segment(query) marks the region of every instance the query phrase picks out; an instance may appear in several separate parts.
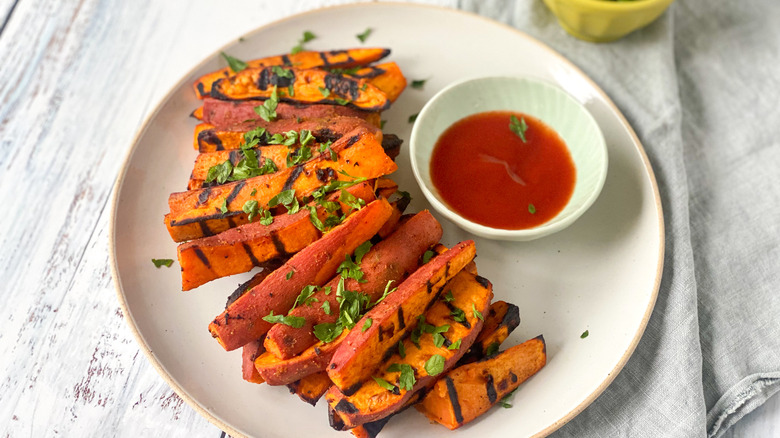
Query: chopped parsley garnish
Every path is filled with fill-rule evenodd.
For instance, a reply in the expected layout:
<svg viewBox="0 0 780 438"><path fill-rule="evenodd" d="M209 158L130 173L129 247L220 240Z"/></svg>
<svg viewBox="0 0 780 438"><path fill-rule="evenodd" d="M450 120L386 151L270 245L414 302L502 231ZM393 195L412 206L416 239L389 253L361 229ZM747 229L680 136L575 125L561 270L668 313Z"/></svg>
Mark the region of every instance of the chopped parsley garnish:
<svg viewBox="0 0 780 438"><path fill-rule="evenodd" d="M455 350L460 348L462 341L462 339L458 339L458 340L447 347L450 350Z"/></svg>
<svg viewBox="0 0 780 438"><path fill-rule="evenodd" d="M249 222L253 221L255 216L259 213L258 206L258 201L254 200L246 201L242 208L243 211L248 214L248 218Z"/></svg>
<svg viewBox="0 0 780 438"><path fill-rule="evenodd" d="M510 120L509 129L514 133L526 144L527 141L525 134L528 128L524 118L519 119L515 115L511 115Z"/></svg>
<svg viewBox="0 0 780 438"><path fill-rule="evenodd" d="M273 65L275 66L271 66L271 69L274 74L278 77L283 78L294 78L294 75L292 71L288 69L286 69L277 65Z"/></svg>
<svg viewBox="0 0 780 438"><path fill-rule="evenodd" d="M356 35L357 39L364 43L368 37L369 37L372 32L372 28L368 28L363 32L361 33Z"/></svg>
<svg viewBox="0 0 780 438"><path fill-rule="evenodd" d="M512 408L511 400L513 397L518 388L515 388L514 390L509 393L500 400L499 400L498 404L504 408Z"/></svg>
<svg viewBox="0 0 780 438"><path fill-rule="evenodd" d="M580 337L582 339L587 338L589 335L589 331L587 330L583 332Z"/></svg>
<svg viewBox="0 0 780 438"><path fill-rule="evenodd" d="M424 366L427 373L431 376L435 376L442 373L444 371L445 359L443 356L437 354L430 357L426 362Z"/></svg>
<svg viewBox="0 0 780 438"><path fill-rule="evenodd" d="M453 298L452 290L448 290L445 294L444 297L444 301L446 302L450 302L454 301L454 296Z"/></svg>
<svg viewBox="0 0 780 438"><path fill-rule="evenodd" d="M305 322L305 318L301 317L294 316L288 315L274 315L272 310L268 315L262 318L265 321L271 323L279 323L290 326L294 328L299 328L303 326Z"/></svg>
<svg viewBox="0 0 780 438"><path fill-rule="evenodd" d="M276 110L278 103L278 99L277 88L278 87L274 86L270 97L263 102L263 104L255 107L254 108L255 113L259 115L264 121L270 122L274 120L277 116Z"/></svg>
<svg viewBox="0 0 780 438"><path fill-rule="evenodd" d="M250 194L250 196L255 196L257 192L257 190L255 187Z"/></svg>
<svg viewBox="0 0 780 438"><path fill-rule="evenodd" d="M365 205L365 200L356 197L347 191L342 189L340 192L339 201L345 204L351 208L351 209L358 210Z"/></svg>
<svg viewBox="0 0 780 438"><path fill-rule="evenodd" d="M289 271L286 275L286 280L290 280L294 274L294 270Z"/></svg>
<svg viewBox="0 0 780 438"><path fill-rule="evenodd" d="M407 391L411 391L413 388L416 381L413 368L408 364L400 364L396 363L389 366L387 372L400 372L399 381L399 387Z"/></svg>
<svg viewBox="0 0 780 438"><path fill-rule="evenodd" d="M301 164L309 160L312 156L312 152L310 147L302 146L298 148L289 152L286 158L287 167L292 167L296 165Z"/></svg>
<svg viewBox="0 0 780 438"><path fill-rule="evenodd" d="M227 160L222 163L216 165L209 168L205 182L209 183L216 180L218 184L224 184L230 177L233 171L233 166L230 160Z"/></svg>
<svg viewBox="0 0 780 438"><path fill-rule="evenodd" d="M361 331L364 332L368 330L371 326L373 322L372 318L368 317L366 317L363 325Z"/></svg>
<svg viewBox="0 0 780 438"><path fill-rule="evenodd" d="M422 262L423 264L427 264L435 254L435 252L430 250L426 250L422 257Z"/></svg>
<svg viewBox="0 0 780 438"><path fill-rule="evenodd" d="M373 380L381 387L389 391L394 391L396 387L392 384L381 378L376 377L372 376Z"/></svg>
<svg viewBox="0 0 780 438"><path fill-rule="evenodd" d="M416 114L410 115L408 118L408 123L414 123L416 120L419 114L417 112Z"/></svg>
<svg viewBox="0 0 780 438"><path fill-rule="evenodd" d="M329 89L321 87L318 87L319 92L320 92L323 97L327 98L330 96L331 92Z"/></svg>
<svg viewBox="0 0 780 438"><path fill-rule="evenodd" d="M227 198L223 199L223 202L220 208L221 213L223 213L224 214L228 212L227 202Z"/></svg>
<svg viewBox="0 0 780 438"><path fill-rule="evenodd" d="M446 333L449 329L451 325L445 325L439 326L434 328L432 335L433 335L433 340L434 344L437 348L441 348L444 343L445 338L441 333Z"/></svg>
<svg viewBox="0 0 780 438"><path fill-rule="evenodd" d="M326 315L330 315L331 313L330 302L328 301L324 301L321 306L321 307Z"/></svg>
<svg viewBox="0 0 780 438"><path fill-rule="evenodd" d="M295 214L300 210L300 206L297 199L295 195L295 189L291 189L282 191L273 197L268 201L268 206L272 208L282 204L287 210L288 214Z"/></svg>
<svg viewBox="0 0 780 438"><path fill-rule="evenodd" d="M299 144L302 146L307 146L310 142L315 141L315 138L310 130L302 129L299 133L298 137L299 139Z"/></svg>
<svg viewBox="0 0 780 438"><path fill-rule="evenodd" d="M292 306L291 310L300 305L305 305L311 307L312 303L319 301L318 299L313 296L317 291L318 287L314 285L308 285L303 288ZM293 271L290 271L289 275L293 273Z"/></svg>
<svg viewBox="0 0 780 438"><path fill-rule="evenodd" d="M156 268L159 268L163 266L167 267L171 267L174 261L175 260L169 259L153 259L155 258L151 259L152 262Z"/></svg>
<svg viewBox="0 0 780 438"><path fill-rule="evenodd" d="M383 294L371 307L375 306L385 299L388 295L396 291L398 287L391 289L390 288L391 284L395 281L393 280L389 280L386 285Z"/></svg>
<svg viewBox="0 0 780 438"><path fill-rule="evenodd" d="M352 278L361 283L366 282L362 271L359 265L363 257L368 251L372 245L370 241L366 241L355 249L354 254L354 262L348 253L345 256L345 260L337 269L337 273L340 274L343 279Z"/></svg>
<svg viewBox="0 0 780 438"><path fill-rule="evenodd" d="M466 317L465 313L462 309L456 308L452 310L450 314L455 322L466 322Z"/></svg>
<svg viewBox="0 0 780 438"><path fill-rule="evenodd" d="M536 209L534 205L529 203L528 208L529 213L534 214L536 213Z"/></svg>
<svg viewBox="0 0 780 438"><path fill-rule="evenodd" d="M259 213L261 217L259 221L260 224L267 226L272 224L273 222L273 217L270 212L270 211L265 209L261 209Z"/></svg>
<svg viewBox="0 0 780 438"><path fill-rule="evenodd" d="M343 106L343 105L347 105L350 101L349 100L337 97L333 99L336 103Z"/></svg>
<svg viewBox="0 0 780 438"><path fill-rule="evenodd" d="M314 329L313 329L315 336L319 340L324 343L328 343L334 340L342 333L343 329L341 325L337 323L322 323L314 326Z"/></svg>
<svg viewBox="0 0 780 438"><path fill-rule="evenodd" d="M422 89L424 86L427 80L428 79L424 79L422 80L413 80L411 83L411 87L415 89Z"/></svg>
<svg viewBox="0 0 780 438"><path fill-rule="evenodd" d="M319 153L323 154L328 151L330 152L330 160L333 161L337 161L338 157L337 153L331 148L332 143L333 142L329 141L328 142L320 144Z"/></svg>
<svg viewBox="0 0 780 438"><path fill-rule="evenodd" d="M473 316L483 321L484 321L484 319L482 313L477 310L473 302L472 304L472 312Z"/></svg>
<svg viewBox="0 0 780 438"><path fill-rule="evenodd" d="M486 348L485 352L485 356L489 358L497 354L500 346L499 342L493 342Z"/></svg>
<svg viewBox="0 0 780 438"><path fill-rule="evenodd" d="M316 38L316 35L309 31L305 31L302 38L298 42L298 44L291 49L290 53L294 55L304 50L302 45Z"/></svg>
<svg viewBox="0 0 780 438"><path fill-rule="evenodd" d="M227 61L228 65L233 72L237 73L247 68L248 68L248 64L245 62L229 55L224 52L221 52L222 57Z"/></svg>

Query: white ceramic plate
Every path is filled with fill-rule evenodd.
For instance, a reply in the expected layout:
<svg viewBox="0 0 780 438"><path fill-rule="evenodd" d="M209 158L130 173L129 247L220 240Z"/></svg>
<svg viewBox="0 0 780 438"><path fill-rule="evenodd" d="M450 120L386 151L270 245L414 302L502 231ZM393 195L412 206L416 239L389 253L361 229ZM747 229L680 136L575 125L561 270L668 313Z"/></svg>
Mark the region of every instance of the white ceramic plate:
<svg viewBox="0 0 780 438"><path fill-rule="evenodd" d="M366 44L393 48L391 59L399 63L409 79L430 78L423 90L408 89L383 118L388 120L385 130L408 140L411 126L407 121L436 91L455 81L474 76L526 74L554 82L583 103L599 123L608 144L610 160L607 180L599 199L574 225L552 236L532 242L477 241L479 273L493 281L496 298L519 304L522 324L507 341L508 346L543 333L548 344L549 364L516 392L513 409L496 409L457 432L460 437L510 436L521 437L549 434L580 412L602 392L629 358L644 330L657 295L663 260L663 218L653 172L636 136L608 97L576 67L542 44L515 30L482 18L452 10L382 3L353 5L301 14L263 27L224 50L243 59L287 52L307 29L319 36L306 46L313 49L334 49L361 45L354 37L368 27L375 29ZM168 94L140 130L116 186L111 224L112 266L121 305L143 351L172 388L196 410L230 434L269 437L347 436L329 429L323 401L314 409L289 394L286 388L249 384L240 379L240 351L226 353L209 335L206 324L223 309L227 295L250 274L217 280L191 292L181 292L179 268L155 269L150 258L175 258L176 250L163 225L168 193L184 189L196 154L192 147L193 120L187 115L199 105L189 86L196 77L223 66L217 53L197 67ZM453 433L410 410L389 423L381 435L388 438L416 436L451 437ZM415 198L410 211L428 208L410 170L408 150L397 159L400 169L394 177ZM449 245L471 237L440 216L445 231L443 242ZM591 334L583 340L579 337L586 329Z"/></svg>

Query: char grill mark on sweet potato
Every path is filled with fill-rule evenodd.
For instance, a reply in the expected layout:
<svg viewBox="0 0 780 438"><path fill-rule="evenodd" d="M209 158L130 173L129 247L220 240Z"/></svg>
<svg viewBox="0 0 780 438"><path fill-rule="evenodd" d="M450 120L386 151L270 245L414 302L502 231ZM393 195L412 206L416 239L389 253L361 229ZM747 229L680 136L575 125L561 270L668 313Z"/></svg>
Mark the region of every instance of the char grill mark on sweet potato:
<svg viewBox="0 0 780 438"><path fill-rule="evenodd" d="M398 65L394 62L389 62L370 67L368 67L357 71L353 76L366 79L384 93L391 102L394 102L401 94L407 85L407 81Z"/></svg>
<svg viewBox="0 0 780 438"><path fill-rule="evenodd" d="M474 241L465 241L456 245L451 249L435 257L408 277L405 281L398 286L398 290L389 296L365 315L373 319L373 324L365 332L353 330L333 357L328 373L335 385L348 395L355 388L370 378L372 372L379 366L383 354L395 345L407 333L414 327L416 317L424 312L436 299L447 282L475 257ZM404 307L404 328L400 329L396 318L398 306Z"/></svg>
<svg viewBox="0 0 780 438"><path fill-rule="evenodd" d="M444 378L438 381L416 408L430 419L451 429L455 429L473 420L486 412L501 399L546 365L546 347L543 337L540 336L510 348L490 358L451 369Z"/></svg>
<svg viewBox="0 0 780 438"><path fill-rule="evenodd" d="M215 279L248 271L255 267L273 265L279 266L278 260L283 260L320 238L321 233L310 220L310 212L304 209L292 215L285 213L275 216L273 224L266 225L256 222L245 224L211 237L205 237L178 245L178 259L181 267L182 289L189 290ZM364 182L346 189L349 193L368 204L375 199L370 182ZM325 220L327 213L321 206L314 205L320 220ZM341 212L347 215L351 213L352 208L340 202ZM337 201L341 192L329 195L329 201ZM198 261L193 257L193 253L198 255Z"/></svg>
<svg viewBox="0 0 780 438"><path fill-rule="evenodd" d="M380 199L367 205L347 218L343 223L337 226L320 239L305 248L272 273L260 284L239 298L224 312L215 318L209 326L210 332L226 350L233 350L265 334L272 325L262 319L273 311L274 315L286 314L292 306L302 288L309 284L320 286L333 276L346 255L352 253L356 247L374 235L390 215L392 208L386 200Z"/></svg>
<svg viewBox="0 0 780 438"><path fill-rule="evenodd" d="M435 327L448 326L443 334L461 341L460 348L452 350L443 345L439 348L431 334L424 333L418 340L419 349L411 338L403 341L406 356L402 357L396 352L378 367L372 375L385 380L396 387L391 391L383 388L372 379L368 380L354 393L347 395L334 385L325 396L329 404L334 407L346 399L358 412L337 411L348 428L386 417L406 406L416 391L422 390L435 381L441 374L429 375L426 364L433 355L440 355L443 360L443 372L453 367L475 340L482 326L482 321L471 312L466 312L466 317L470 320L472 328L468 329L462 326L452 324L452 316L442 300L438 300L425 314L425 322ZM461 270L445 287L452 292L453 299L459 306L487 313L492 293L492 287L488 284L487 289L475 280L475 276L467 271ZM416 379L411 390L402 387L399 372L389 367L394 364L403 364L411 367Z"/></svg>
<svg viewBox="0 0 780 438"><path fill-rule="evenodd" d="M248 121L241 124L219 129L209 124L200 124L195 128L194 146L200 153L238 149L244 144L244 134L250 130L259 127L266 129L266 133L260 140L260 145L265 145L272 135L293 131L309 130L318 142L336 141L346 134L358 129L362 129L374 134L378 141L382 141L382 134L378 127L366 120L360 118L339 116L330 118L302 119L299 124L297 119L279 119L272 122L267 122L261 119Z"/></svg>
<svg viewBox="0 0 780 438"><path fill-rule="evenodd" d="M300 203L316 189L325 184L316 177L316 169L333 168L339 180L352 180L350 176L371 179L394 172L398 168L383 152L380 145L371 133L365 131L357 133L359 141L347 149L346 144L348 137L333 144L332 149L338 156L338 161L331 161L328 156L319 156L303 164L271 174L209 188L208 202L197 204L203 189L171 194L169 198L170 212L164 217L171 237L178 242L203 237L199 222L206 222L209 230L216 234L231 227L228 217L232 216L232 227L248 222L247 215L242 209L245 203L250 200L256 200L259 208L267 209L269 200L282 190L295 189L295 195ZM358 167L351 164L357 161L364 164ZM351 176L342 175L341 171ZM222 212L224 206L227 212ZM256 190L255 195L250 194Z"/></svg>
<svg viewBox="0 0 780 438"><path fill-rule="evenodd" d="M360 265L365 281L361 282L351 278L344 281L344 289L364 293L369 296L370 302L374 302L380 298L389 281L393 281L392 285L398 284L402 278L418 268L417 261L427 248L439 241L442 235L441 226L429 211L425 210L416 215L382 241L373 246L363 257ZM333 293L326 295L323 289L313 295L318 306L301 306L294 309L290 314L306 318L306 322L299 328L278 324L270 329L265 341L267 349L279 358L288 359L300 353L318 342L312 331L316 324L337 322L339 305ZM340 280L340 276L337 276L325 285L335 291ZM331 310L330 315L326 314L320 305L328 301ZM402 310L400 306L397 313L401 326L404 322Z"/></svg>
<svg viewBox="0 0 780 438"><path fill-rule="evenodd" d="M343 104L367 111L382 111L389 108L391 102L382 91L364 79L358 79L330 73L324 70L288 68L287 71L293 75L292 81L280 76L269 67L264 68L248 68L230 77L217 80L213 85L211 92L212 97L222 100L264 100L270 98L275 89L279 101L290 102Z"/></svg>
<svg viewBox="0 0 780 438"><path fill-rule="evenodd" d="M192 190L220 185L216 179L206 184L209 169L229 160L234 167L245 158L241 149L233 149L199 154L195 162L188 184L188 189ZM283 170L287 168L287 156L291 149L284 145L270 145L268 146L258 147L252 148L256 155L259 163L262 167L266 159L271 160L279 170ZM318 150L319 144L312 144L313 151ZM206 197L202 202L207 201Z"/></svg>
<svg viewBox="0 0 780 438"><path fill-rule="evenodd" d="M350 68L371 63L388 56L391 50L382 48L356 48L342 51L328 51L324 52L304 51L294 54L285 54L247 61L247 65L251 68L263 67L276 65L285 66L295 66L300 69L323 67L342 68ZM219 79L228 77L236 73L226 66L225 68L209 73L199 78L193 85L196 95L200 99L209 96L213 83Z"/></svg>
<svg viewBox="0 0 780 438"><path fill-rule="evenodd" d="M492 350L497 353L498 348L509 335L516 329L520 322L519 309L516 305L502 301L497 301L492 303L488 312L485 316L485 320L481 332L472 346L461 359L458 365L462 365L483 359Z"/></svg>

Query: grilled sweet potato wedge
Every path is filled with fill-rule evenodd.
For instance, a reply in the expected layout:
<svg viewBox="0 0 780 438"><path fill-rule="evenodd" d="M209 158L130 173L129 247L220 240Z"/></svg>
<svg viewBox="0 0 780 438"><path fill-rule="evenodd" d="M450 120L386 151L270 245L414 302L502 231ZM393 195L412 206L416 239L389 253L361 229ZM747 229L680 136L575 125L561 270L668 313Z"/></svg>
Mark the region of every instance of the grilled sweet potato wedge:
<svg viewBox="0 0 780 438"><path fill-rule="evenodd" d="M353 117L365 120L378 128L381 122L379 113L359 110L348 106L324 104L304 104L279 102L276 108L277 119L323 119L337 117ZM212 125L218 129L229 128L236 125L241 125L251 121L257 121L262 120L254 110L262 102L252 101L228 101L211 98L206 98L202 108L203 122Z"/></svg>
<svg viewBox="0 0 780 438"><path fill-rule="evenodd" d="M503 342L520 323L519 309L516 305L502 301L498 301L491 304L489 311L485 316L485 320L483 328L474 344L464 356L458 364L461 365L482 359L486 356L497 353L499 347Z"/></svg>
<svg viewBox="0 0 780 438"><path fill-rule="evenodd" d="M348 428L387 417L402 408L415 392L425 387L445 371L453 367L474 341L482 327L482 314L487 313L492 294L492 286L489 281L462 270L446 286L446 290L451 292L451 304L464 310L462 322L456 321L449 307L439 299L424 315L424 319L415 324L418 335L402 341L404 348L399 350L397 342L388 350L389 354L380 354L386 358L370 375L375 378L367 381L354 393L347 396L334 385L326 394L326 399Z"/></svg>
<svg viewBox="0 0 780 438"><path fill-rule="evenodd" d="M305 248L272 273L261 283L239 298L211 322L209 329L212 334L226 350L233 350L257 339L268 331L272 324L262 319L272 312L276 315L284 315L289 311L303 287L309 285L316 285L320 286L334 276L345 255L352 253L356 247L372 237L390 216L393 209L385 199L378 199L354 213L320 239Z"/></svg>
<svg viewBox="0 0 780 438"><path fill-rule="evenodd" d="M321 237L322 233L310 220L310 210L303 209L291 215L285 213L275 216L272 224L266 225L256 222L245 224L213 236L201 238L178 245L178 258L181 268L182 290L190 290L217 278L249 271L254 267L261 266L276 260L285 260ZM351 194L368 204L376 198L369 182L364 182L346 189ZM324 221L328 214L323 207L313 205L320 220ZM348 215L353 209L349 206L340 202L341 212ZM338 201L339 192L330 196L330 201Z"/></svg>
<svg viewBox="0 0 780 438"><path fill-rule="evenodd" d="M355 392L370 376L381 363L387 352L394 348L401 339L414 328L417 318L435 301L445 284L475 257L475 243L469 240L459 243L449 250L435 257L408 277L405 281L398 286L398 290L390 295L367 313L364 318L370 318L374 323L366 330L352 330L335 354L328 367L328 373L334 384L345 394L349 395Z"/></svg>
<svg viewBox="0 0 780 438"><path fill-rule="evenodd" d="M320 370L320 372L308 375L300 379L300 380L287 385L291 393L298 395L300 399L314 406L315 406L317 402L332 384L326 372Z"/></svg>
<svg viewBox="0 0 780 438"><path fill-rule="evenodd" d="M211 97L222 100L264 100L270 98L275 90L280 101L288 102L341 104L367 111L382 111L389 108L391 102L383 92L367 80L333 73L317 69L303 70L296 68L284 68L285 75L279 75L279 68L265 67L263 68L248 68L232 76L217 80L212 86Z"/></svg>
<svg viewBox="0 0 780 438"><path fill-rule="evenodd" d="M332 357L334 353L349 332L345 331L338 337L330 343L318 342L305 350L300 354L289 359L281 359L267 351L255 359L255 366L258 372L270 386L286 385L299 380L307 376L324 370Z"/></svg>
<svg viewBox="0 0 780 438"><path fill-rule="evenodd" d="M188 184L188 190L194 190L202 188L204 184L209 185L219 185L215 180L210 183L205 183L210 169L229 160L234 167L246 157L241 149L233 149L199 154L196 159ZM279 171L287 168L287 156L292 151L290 147L283 145L270 145L266 146L252 148L260 164L264 164L267 160L271 160ZM313 151L317 151L319 146L317 143L311 145Z"/></svg>
<svg viewBox="0 0 780 438"><path fill-rule="evenodd" d="M265 352L262 339L258 339L243 346L242 355L242 375L243 379L251 383L255 383L260 384L264 382L263 378L259 374L254 366L255 359L260 355Z"/></svg>
<svg viewBox="0 0 780 438"><path fill-rule="evenodd" d="M391 102L395 101L405 89L407 82L399 66L394 62L389 62L371 66L365 67L350 75L354 77L367 79L369 83L375 86L383 92Z"/></svg>
<svg viewBox="0 0 780 438"><path fill-rule="evenodd" d="M510 348L490 358L458 367L448 372L446 376L437 382L433 388L416 408L430 419L451 429L455 429L473 420L487 411L501 399L546 365L546 347L543 337L539 336L524 343Z"/></svg>
<svg viewBox="0 0 780 438"><path fill-rule="evenodd" d="M345 50L337 50L320 52L314 51L302 51L298 53L273 56L245 62L249 68L263 67L276 65L281 66L295 66L300 69L323 67L334 68L350 68L362 65L366 65L381 59L390 54L390 50L383 48L356 48ZM227 67L204 75L194 82L193 87L197 97L202 99L210 94L212 84L219 79L228 77L236 73L232 69Z"/></svg>
<svg viewBox="0 0 780 438"><path fill-rule="evenodd" d="M419 259L425 250L440 240L442 235L441 226L429 211L425 210L417 214L401 226L392 234L372 247L363 257L360 266L365 282L360 282L351 278L344 282L345 289L367 294L373 303L380 298L388 282L399 283L402 278L417 269ZM266 337L265 346L268 351L283 359L288 359L298 354L318 341L313 332L313 328L316 324L337 322L338 314L337 310L325 312L321 305L328 301L328 309L338 309L339 305L335 294L327 294L322 289L313 295L319 305L297 307L289 314L304 317L306 321L303 326L296 328L278 323L270 329ZM327 284L335 291L341 276L337 276Z"/></svg>
<svg viewBox="0 0 780 438"><path fill-rule="evenodd" d="M382 141L382 133L376 126L362 119L351 117L335 117L324 119L302 119L299 123L298 119L279 119L272 122L267 122L263 120L254 120L241 124L222 129L217 129L213 126L208 124L200 124L195 127L194 146L201 153L240 148L245 142L244 135L250 130L260 127L266 129L266 134L260 138L260 145L265 145L270 137L275 134L281 134L291 131L309 130L319 142L335 141L357 129L362 129L372 133L378 141Z"/></svg>
<svg viewBox="0 0 780 438"><path fill-rule="evenodd" d="M269 201L276 195L285 190L293 190L297 200L301 202L315 190L333 180L351 181L352 177L372 179L394 172L397 168L396 164L387 156L372 134L363 131L341 139L332 145L332 149L337 155L338 161L331 161L329 155L317 157L302 164L272 174L260 176L213 187L171 194L169 198L170 211L164 218L172 239L178 242L215 234L248 222L247 216L242 207L249 201L257 201L258 209L267 209Z"/></svg>

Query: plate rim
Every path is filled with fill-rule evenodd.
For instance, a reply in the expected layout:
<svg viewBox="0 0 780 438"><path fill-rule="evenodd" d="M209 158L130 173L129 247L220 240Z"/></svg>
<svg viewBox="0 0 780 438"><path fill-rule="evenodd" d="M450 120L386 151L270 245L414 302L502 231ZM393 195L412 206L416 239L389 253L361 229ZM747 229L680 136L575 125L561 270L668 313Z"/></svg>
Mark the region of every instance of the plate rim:
<svg viewBox="0 0 780 438"><path fill-rule="evenodd" d="M447 13L457 13L502 27L532 42L579 74L597 93L618 117L621 124L632 139L649 178L658 217L659 243L655 280L649 302L635 334L621 357L599 386L570 411L531 437L537 438L549 435L573 419L601 395L623 369L643 336L657 300L663 273L665 249L665 224L661 198L655 174L642 142L622 112L607 94L579 67L545 43L508 24L468 11L436 5L390 1L378 3L351 3L321 7L285 16L262 25L241 36L250 37L282 22L308 15L313 15L329 10L386 6L429 9ZM186 82L190 76L235 42L230 40L188 70L157 102L153 110L144 119L134 136L130 147L125 155L120 172L115 180L110 202L109 231L109 261L112 279L123 315L139 347L160 376L173 391L200 415L212 424L234 437L249 437L223 421L203 406L175 381L159 361L140 332L133 316L130 312L119 276L116 252L116 221L119 195L129 170L129 164L138 146L139 141L165 104Z"/></svg>

